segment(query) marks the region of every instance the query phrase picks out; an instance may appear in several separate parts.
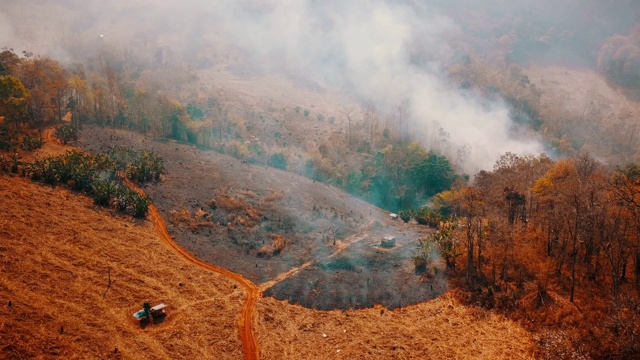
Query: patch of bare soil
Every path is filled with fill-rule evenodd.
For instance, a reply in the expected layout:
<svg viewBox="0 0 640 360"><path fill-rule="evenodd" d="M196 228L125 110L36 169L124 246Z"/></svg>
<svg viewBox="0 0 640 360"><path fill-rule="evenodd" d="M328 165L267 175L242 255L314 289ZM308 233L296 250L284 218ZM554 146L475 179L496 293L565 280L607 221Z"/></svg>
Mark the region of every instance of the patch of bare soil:
<svg viewBox="0 0 640 360"><path fill-rule="evenodd" d="M370 307L378 303L390 308L413 304L434 298L446 290L446 281L441 275L431 278L413 273L412 258L419 238L429 232L428 228L389 220L386 212L335 188L298 175L270 167L247 164L227 156L170 141L155 141L136 133L87 126L82 132L78 146L91 151L98 151L114 144L152 150L164 158L167 173L162 182L145 188L165 218L169 220L168 229L179 244L203 260L242 274L257 284L268 283L260 287L269 295L319 309ZM396 236L398 246L391 251L377 251L372 246L379 243L384 236ZM270 244L276 235L285 239L276 255L265 256L259 251ZM289 270L305 267L293 274Z"/></svg>

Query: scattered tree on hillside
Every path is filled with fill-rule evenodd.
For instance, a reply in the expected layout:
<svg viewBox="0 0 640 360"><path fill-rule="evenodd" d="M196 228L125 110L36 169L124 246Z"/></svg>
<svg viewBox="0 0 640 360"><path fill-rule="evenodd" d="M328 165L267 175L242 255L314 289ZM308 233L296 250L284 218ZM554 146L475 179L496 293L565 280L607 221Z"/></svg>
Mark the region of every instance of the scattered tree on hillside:
<svg viewBox="0 0 640 360"><path fill-rule="evenodd" d="M628 35L621 35L617 34L611 37L602 45L598 59L598 68L613 80L623 85L631 87L640 87L640 24L632 29Z"/></svg>
<svg viewBox="0 0 640 360"><path fill-rule="evenodd" d="M13 49L3 48L0 54L0 76L13 75L16 67L20 63L20 59L18 55L14 53Z"/></svg>
<svg viewBox="0 0 640 360"><path fill-rule="evenodd" d="M356 109L352 107L346 107L342 109L342 112L347 121L346 143L347 149L351 150L352 138L352 121L355 116L356 113Z"/></svg>
<svg viewBox="0 0 640 360"><path fill-rule="evenodd" d="M31 94L28 106L29 121L41 131L47 122L60 121L67 111L68 83L67 74L63 67L57 62L49 58L37 56L39 57L32 57L22 60L16 72L19 77Z"/></svg>
<svg viewBox="0 0 640 360"><path fill-rule="evenodd" d="M67 107L72 113L72 124L78 126L89 119L89 115L92 111L90 104L94 98L90 88L88 86L87 81L84 77L84 72L80 68L77 72L72 73L68 81L69 83L69 101Z"/></svg>
<svg viewBox="0 0 640 360"><path fill-rule="evenodd" d="M546 216L560 217L559 229L556 230L561 244L557 272L561 272L566 256L571 260L571 287L570 302L574 301L576 278L576 265L578 257L578 244L585 244L585 263L590 265L596 244L595 231L598 218L602 216L605 175L600 171L594 159L587 155L583 155L577 159L559 162L537 181L533 191L541 198L543 203L551 211ZM560 208L560 212L552 211L556 208Z"/></svg>
<svg viewBox="0 0 640 360"><path fill-rule="evenodd" d="M471 297L481 304L528 317L533 316L527 309L535 298L536 308L559 302L562 297L595 312L588 315L589 310L583 310L583 316L600 320L614 315L603 312L603 301L615 306L626 301L637 302L639 286L628 286L629 279L639 283L638 256L640 233L640 172L636 164L631 164L614 172L610 171L587 154L553 163L547 156L527 157L505 154L495 165L493 171L484 171L477 174L472 185L459 181L449 190L440 193L433 198L434 209L461 217L452 233L452 238L460 241L438 241L442 254L451 253L451 246L456 247L452 254L461 254L447 259L449 269L462 265L457 274L464 275L466 285L471 291ZM594 323L580 322L585 328L582 337L595 344L591 350L597 354L614 343L602 337L595 338L588 334ZM603 330L607 336L614 336L615 331L632 331L633 325L625 322ZM555 325L549 312L542 320ZM625 342L625 352L633 348L630 342ZM590 296L599 300L590 305ZM546 307L542 312L549 311L554 307Z"/></svg>
<svg viewBox="0 0 640 360"><path fill-rule="evenodd" d="M611 180L611 190L615 200L616 200L626 209L627 213L632 219L633 235L629 237L629 242L630 250L633 254L634 264L634 273L636 285L640 287L640 165L633 163L618 169Z"/></svg>
<svg viewBox="0 0 640 360"><path fill-rule="evenodd" d="M63 125L56 128L55 133L56 135L65 145L71 141L78 141L78 126L71 124L67 125Z"/></svg>
<svg viewBox="0 0 640 360"><path fill-rule="evenodd" d="M30 98L30 93L18 79L12 76L2 76L0 79L0 116L4 116L6 120L14 121L16 133L18 130L20 122L25 120L27 113L27 108Z"/></svg>

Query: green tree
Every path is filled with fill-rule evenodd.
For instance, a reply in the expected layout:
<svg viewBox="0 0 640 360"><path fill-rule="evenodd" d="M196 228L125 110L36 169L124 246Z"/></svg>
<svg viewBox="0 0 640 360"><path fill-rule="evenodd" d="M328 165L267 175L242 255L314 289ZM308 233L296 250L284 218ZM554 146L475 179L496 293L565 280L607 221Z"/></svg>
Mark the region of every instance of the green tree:
<svg viewBox="0 0 640 360"><path fill-rule="evenodd" d="M430 151L410 166L408 170L414 186L420 190L426 196L432 196L440 192L450 188L457 177L448 160L443 156L438 155Z"/></svg>
<svg viewBox="0 0 640 360"><path fill-rule="evenodd" d="M87 120L89 115L93 111L92 106L93 94L87 83L85 76L83 67L79 64L73 72L68 82L69 90L69 101L67 105L67 108L72 111L72 124L78 126Z"/></svg>
<svg viewBox="0 0 640 360"><path fill-rule="evenodd" d="M190 103L186 106L187 115L188 114L192 119L197 120L202 120L206 117L205 116L204 112L197 105Z"/></svg>
<svg viewBox="0 0 640 360"><path fill-rule="evenodd" d="M17 132L20 121L25 119L27 107L30 97L30 93L24 86L20 80L12 76L2 76L0 79L0 115L4 116L14 121Z"/></svg>
<svg viewBox="0 0 640 360"><path fill-rule="evenodd" d="M19 56L14 53L12 49L5 49L0 53L0 76L12 75L16 67L20 62Z"/></svg>

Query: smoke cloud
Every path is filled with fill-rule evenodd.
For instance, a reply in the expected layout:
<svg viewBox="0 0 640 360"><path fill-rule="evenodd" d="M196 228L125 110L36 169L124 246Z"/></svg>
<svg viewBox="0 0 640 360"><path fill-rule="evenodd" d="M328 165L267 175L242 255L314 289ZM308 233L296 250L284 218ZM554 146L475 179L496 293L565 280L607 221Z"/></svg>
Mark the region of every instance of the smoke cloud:
<svg viewBox="0 0 640 360"><path fill-rule="evenodd" d="M501 103L489 103L469 92L463 93L449 82L444 74L443 68L452 61L455 51L447 42L459 35L459 29L451 19L426 6L408 2L365 0L345 2L337 1L294 1L248 2L224 1L216 19L233 42L273 70L292 71L326 87L337 87L357 101L373 104L383 112L390 113L401 104L407 104L408 130L417 140L429 148L436 145L431 140L440 127L450 135L448 139L452 154L466 148L467 153L463 168L469 172L490 168L498 157L508 151L524 154L543 152L543 146L535 139L523 137L510 119L508 109Z"/></svg>
<svg viewBox="0 0 640 360"><path fill-rule="evenodd" d="M14 4L26 16L39 20L37 27L31 20L30 45L25 44L25 48L34 51L42 50L43 37L50 53L56 41L54 34L57 28L70 54L79 54L70 47L82 42L106 41L125 46L144 47L153 42L168 46L185 60L198 48L221 49L212 41L220 41L241 51L246 57L266 71L278 72L307 80L327 88L339 89L347 101L372 104L383 114L393 115L404 104L405 130L427 148L438 148L437 134L448 134L447 149L438 149L455 161L456 154L466 154L462 167L470 173L491 167L499 156L508 151L524 154L543 152L543 146L511 121L505 105L459 89L448 80L445 69L460 54L458 40L463 36L461 28L454 20L422 2L410 0L362 0L348 1L326 0L228 0L155 3L142 0L130 2L80 2L73 0L62 0L54 5L66 16L67 21L55 20L48 26L40 26L50 14L38 14L38 3ZM9 22L0 22L0 40L8 43L25 33L24 29L17 31L8 26ZM14 26L21 24L14 11L10 13ZM68 41L74 35L75 42Z"/></svg>

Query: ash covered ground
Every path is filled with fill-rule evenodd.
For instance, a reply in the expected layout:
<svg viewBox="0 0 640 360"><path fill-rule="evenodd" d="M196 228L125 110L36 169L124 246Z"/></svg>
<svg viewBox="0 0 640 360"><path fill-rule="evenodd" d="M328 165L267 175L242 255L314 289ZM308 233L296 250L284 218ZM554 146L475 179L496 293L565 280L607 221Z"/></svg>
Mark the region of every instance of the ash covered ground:
<svg viewBox="0 0 640 360"><path fill-rule="evenodd" d="M418 239L433 231L426 227L390 220L387 212L350 195L339 189L293 173L262 165L247 164L228 156L172 141L156 140L138 133L88 126L81 132L77 146L92 152L101 152L115 145L151 150L163 158L167 172L160 183L148 185L145 189L166 220L169 232L180 245L204 260L242 274L260 286L265 295L319 309L340 309L370 307L378 303L391 309L436 298L448 288L442 271L428 275L415 273L412 258L418 246ZM377 247L384 236L396 237L396 246L390 250Z"/></svg>

